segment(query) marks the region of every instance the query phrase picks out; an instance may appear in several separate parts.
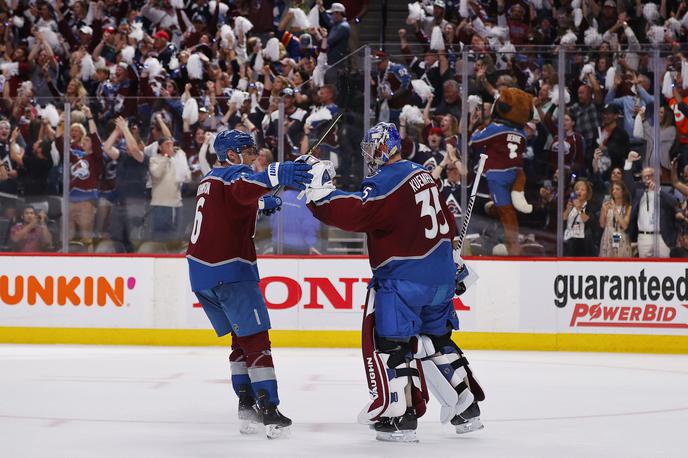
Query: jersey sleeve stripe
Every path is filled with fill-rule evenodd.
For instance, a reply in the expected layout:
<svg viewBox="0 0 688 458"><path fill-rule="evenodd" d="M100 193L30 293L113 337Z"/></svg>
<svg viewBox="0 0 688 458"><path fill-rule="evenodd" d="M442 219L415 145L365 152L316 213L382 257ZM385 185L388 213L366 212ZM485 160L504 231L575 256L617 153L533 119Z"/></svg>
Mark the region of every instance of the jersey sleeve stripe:
<svg viewBox="0 0 688 458"><path fill-rule="evenodd" d="M210 267L214 267L223 265L228 264L234 262L240 262L245 263L251 265L256 265L258 261L251 261L238 257L226 260L213 263L202 260L195 257L191 255L186 255L187 259L189 259L206 266Z"/></svg>

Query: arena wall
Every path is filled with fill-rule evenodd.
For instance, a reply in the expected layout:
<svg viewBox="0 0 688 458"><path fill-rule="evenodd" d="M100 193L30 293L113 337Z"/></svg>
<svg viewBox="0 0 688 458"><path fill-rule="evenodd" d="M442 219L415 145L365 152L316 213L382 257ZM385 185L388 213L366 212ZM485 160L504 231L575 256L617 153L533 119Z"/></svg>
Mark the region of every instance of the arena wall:
<svg viewBox="0 0 688 458"><path fill-rule="evenodd" d="M518 259L514 260L478 258L469 261L480 277L478 283L454 303L463 330L454 336L461 347L478 349L688 353L688 263L667 261ZM6 256L0 257L0 342L11 343L49 343L147 345L228 345L227 338L217 339L188 285L186 259L176 256L139 257L123 256ZM371 272L365 257L272 257L259 258L263 292L270 309L273 330L270 335L274 346L313 347L360 347L361 313Z"/></svg>

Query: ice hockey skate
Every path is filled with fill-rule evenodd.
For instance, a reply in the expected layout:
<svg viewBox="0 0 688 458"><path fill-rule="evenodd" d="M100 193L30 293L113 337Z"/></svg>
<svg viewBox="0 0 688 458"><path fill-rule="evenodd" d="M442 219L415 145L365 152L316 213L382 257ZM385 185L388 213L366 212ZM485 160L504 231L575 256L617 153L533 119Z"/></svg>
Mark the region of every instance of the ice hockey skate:
<svg viewBox="0 0 688 458"><path fill-rule="evenodd" d="M402 417L384 418L370 426L377 432L376 439L380 441L391 442L419 442L416 435L417 423L417 419L414 411L410 408Z"/></svg>
<svg viewBox="0 0 688 458"><path fill-rule="evenodd" d="M240 434L257 434L262 427L263 423L262 416L254 400L251 396L243 396L239 398L238 416L240 423Z"/></svg>
<svg viewBox="0 0 688 458"><path fill-rule="evenodd" d="M288 437L291 432L292 420L280 413L277 406L268 402L268 393L262 390L258 395L258 404L259 412L262 417L262 421L265 426L268 439L275 439Z"/></svg>
<svg viewBox="0 0 688 458"><path fill-rule="evenodd" d="M473 403L463 412L457 415L451 420L451 424L455 426L457 434L465 434L485 428L480 419L480 410L477 403Z"/></svg>

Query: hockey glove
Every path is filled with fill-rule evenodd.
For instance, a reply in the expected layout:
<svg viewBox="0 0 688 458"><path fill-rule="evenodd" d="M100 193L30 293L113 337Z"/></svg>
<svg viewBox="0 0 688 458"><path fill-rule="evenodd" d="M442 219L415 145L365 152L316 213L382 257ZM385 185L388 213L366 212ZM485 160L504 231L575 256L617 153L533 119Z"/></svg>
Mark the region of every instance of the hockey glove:
<svg viewBox="0 0 688 458"><path fill-rule="evenodd" d="M456 268L455 279L455 294L458 296L462 295L467 289L470 286L478 279L477 275L474 271L470 270L461 257L458 249L454 249L453 256Z"/></svg>
<svg viewBox="0 0 688 458"><path fill-rule="evenodd" d="M269 216L280 210L282 205L282 200L280 197L268 195L264 195L258 200L259 214Z"/></svg>
<svg viewBox="0 0 688 458"><path fill-rule="evenodd" d="M305 191L299 194L298 198L301 199L304 193L306 196L306 204L323 199L332 193L335 189L333 182L333 180L335 173L334 167L331 161L321 161L310 156L307 159L312 166L310 172L313 177L312 181L307 187Z"/></svg>
<svg viewBox="0 0 688 458"><path fill-rule="evenodd" d="M276 186L280 185L297 189L304 190L307 184L311 182L313 176L307 172L311 169L311 165L304 163L297 163L288 161L280 163L271 163L267 168L268 177L272 186Z"/></svg>

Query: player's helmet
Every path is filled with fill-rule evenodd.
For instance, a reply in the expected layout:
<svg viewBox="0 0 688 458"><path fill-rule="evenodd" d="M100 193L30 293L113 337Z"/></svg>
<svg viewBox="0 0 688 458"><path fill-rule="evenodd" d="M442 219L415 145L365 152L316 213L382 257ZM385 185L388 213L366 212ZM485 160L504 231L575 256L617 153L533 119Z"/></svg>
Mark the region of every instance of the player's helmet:
<svg viewBox="0 0 688 458"><path fill-rule="evenodd" d="M388 162L391 157L401 151L401 141L399 133L393 123L380 122L367 131L361 144L360 144L363 156L369 170L369 174L375 173L379 167Z"/></svg>
<svg viewBox="0 0 688 458"><path fill-rule="evenodd" d="M218 133L213 143L213 147L220 161L223 162L227 161L228 151L231 150L240 155L246 148L256 148L255 142L252 136L247 133L236 130L226 130Z"/></svg>

